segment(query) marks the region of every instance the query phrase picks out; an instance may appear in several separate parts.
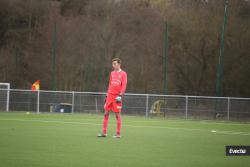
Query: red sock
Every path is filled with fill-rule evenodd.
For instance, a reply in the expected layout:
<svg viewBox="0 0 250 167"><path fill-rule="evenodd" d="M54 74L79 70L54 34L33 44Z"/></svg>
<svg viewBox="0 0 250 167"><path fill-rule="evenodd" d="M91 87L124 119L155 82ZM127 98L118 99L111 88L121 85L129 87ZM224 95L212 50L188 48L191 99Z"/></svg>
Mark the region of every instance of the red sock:
<svg viewBox="0 0 250 167"><path fill-rule="evenodd" d="M121 127L122 122L121 117L121 115L120 114L116 114L117 127L116 132L117 135L120 135Z"/></svg>
<svg viewBox="0 0 250 167"><path fill-rule="evenodd" d="M107 112L105 112L103 120L103 134L107 134L107 129L109 118L109 113Z"/></svg>

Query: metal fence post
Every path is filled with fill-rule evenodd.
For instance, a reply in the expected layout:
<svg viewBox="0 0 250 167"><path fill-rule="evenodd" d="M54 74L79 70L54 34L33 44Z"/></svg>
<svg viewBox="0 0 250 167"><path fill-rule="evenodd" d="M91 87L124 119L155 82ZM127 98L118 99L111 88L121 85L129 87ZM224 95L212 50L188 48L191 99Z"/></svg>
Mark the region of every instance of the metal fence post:
<svg viewBox="0 0 250 167"><path fill-rule="evenodd" d="M74 100L75 96L74 98L75 94L75 93L76 92L72 91L72 113L74 113L74 108L75 98Z"/></svg>
<svg viewBox="0 0 250 167"><path fill-rule="evenodd" d="M146 98L146 110L145 115L146 113L146 118L148 118L148 107L149 95L147 93Z"/></svg>
<svg viewBox="0 0 250 167"><path fill-rule="evenodd" d="M79 99L80 97L79 101L80 99L79 104L79 112L83 111L82 110L81 103L82 99L82 95L81 94L83 93L78 94L80 95Z"/></svg>
<svg viewBox="0 0 250 167"><path fill-rule="evenodd" d="M38 89L37 94L37 113L41 112L40 111L39 109L40 107L40 91Z"/></svg>
<svg viewBox="0 0 250 167"><path fill-rule="evenodd" d="M227 102L227 119L229 122L230 118L230 97L228 97Z"/></svg>
<svg viewBox="0 0 250 167"><path fill-rule="evenodd" d="M185 102L186 100L185 105L185 117L187 120L188 116L188 96L186 96L185 100L186 98Z"/></svg>
<svg viewBox="0 0 250 167"><path fill-rule="evenodd" d="M10 92L10 88L8 86L7 95L7 100L6 107L6 111L9 112L9 106Z"/></svg>
<svg viewBox="0 0 250 167"><path fill-rule="evenodd" d="M95 105L96 113L98 113L98 103L97 96L95 96Z"/></svg>

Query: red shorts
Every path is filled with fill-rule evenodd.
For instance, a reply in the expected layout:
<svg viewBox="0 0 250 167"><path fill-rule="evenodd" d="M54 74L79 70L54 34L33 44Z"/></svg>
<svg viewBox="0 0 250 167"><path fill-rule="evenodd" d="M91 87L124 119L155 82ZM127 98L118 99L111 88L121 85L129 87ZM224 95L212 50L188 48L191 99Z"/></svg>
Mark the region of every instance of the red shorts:
<svg viewBox="0 0 250 167"><path fill-rule="evenodd" d="M108 94L106 100L104 107L105 112L106 111L121 112L122 106L122 102L116 102L116 99L115 98L119 95Z"/></svg>

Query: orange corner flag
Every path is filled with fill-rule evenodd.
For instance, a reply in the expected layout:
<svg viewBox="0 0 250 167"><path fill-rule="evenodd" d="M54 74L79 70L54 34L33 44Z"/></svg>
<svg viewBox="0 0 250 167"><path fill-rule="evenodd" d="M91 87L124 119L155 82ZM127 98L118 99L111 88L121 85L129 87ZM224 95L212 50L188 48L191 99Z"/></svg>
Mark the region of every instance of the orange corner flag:
<svg viewBox="0 0 250 167"><path fill-rule="evenodd" d="M33 83L31 89L32 91L36 91L40 90L40 80L37 80L37 81Z"/></svg>

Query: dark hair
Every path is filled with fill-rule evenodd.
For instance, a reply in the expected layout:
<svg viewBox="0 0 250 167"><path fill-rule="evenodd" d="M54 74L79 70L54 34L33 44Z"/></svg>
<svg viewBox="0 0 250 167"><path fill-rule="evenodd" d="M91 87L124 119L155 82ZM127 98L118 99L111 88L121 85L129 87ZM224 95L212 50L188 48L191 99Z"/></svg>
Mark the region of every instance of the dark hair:
<svg viewBox="0 0 250 167"><path fill-rule="evenodd" d="M117 61L118 64L121 64L121 59L117 58L113 58L112 61L112 62Z"/></svg>

